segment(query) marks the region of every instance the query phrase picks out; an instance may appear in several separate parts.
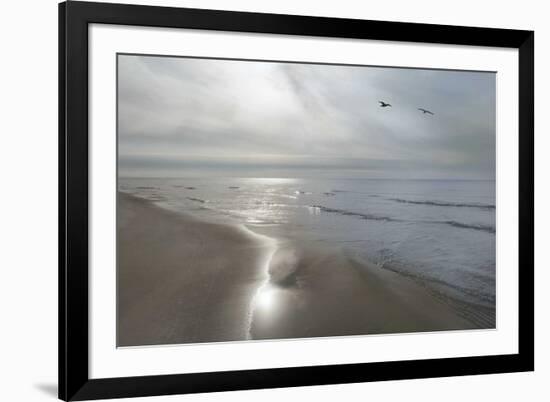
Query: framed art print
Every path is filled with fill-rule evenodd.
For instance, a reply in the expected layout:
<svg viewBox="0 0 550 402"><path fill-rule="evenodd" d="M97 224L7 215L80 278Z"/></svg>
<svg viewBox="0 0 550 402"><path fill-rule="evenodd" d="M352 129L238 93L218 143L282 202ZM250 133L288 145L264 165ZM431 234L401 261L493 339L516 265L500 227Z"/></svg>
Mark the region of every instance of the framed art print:
<svg viewBox="0 0 550 402"><path fill-rule="evenodd" d="M60 129L59 398L79 400L534 370L533 323L533 32L525 31L69 1L59 5L60 48Z"/></svg>

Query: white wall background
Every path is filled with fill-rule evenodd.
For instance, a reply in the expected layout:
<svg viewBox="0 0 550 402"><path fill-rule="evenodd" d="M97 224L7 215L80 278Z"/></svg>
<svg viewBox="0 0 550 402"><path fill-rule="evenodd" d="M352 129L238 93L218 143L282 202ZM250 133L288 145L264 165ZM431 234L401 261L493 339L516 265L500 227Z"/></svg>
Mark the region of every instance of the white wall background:
<svg viewBox="0 0 550 402"><path fill-rule="evenodd" d="M57 0L27 0L2 3L0 29L1 60L0 65L0 176L0 401L46 401L55 399L57 364ZM550 334L550 323L545 308L550 302L548 259L544 254L547 237L544 229L549 217L550 192L546 186L545 173L550 171L550 161L545 155L549 147L550 124L546 110L550 104L550 99L545 90L549 90L550 55L550 26L544 1L528 0L514 2L467 0L448 2L437 0L354 1L276 0L255 1L251 0L156 0L134 2L162 5L387 20L526 29L534 29L536 33L536 256L537 349L536 372L530 373L298 388L165 397L154 399L160 401L204 402L306 400L329 401L399 400L416 401L514 400L545 401L549 399L550 351L547 341Z"/></svg>

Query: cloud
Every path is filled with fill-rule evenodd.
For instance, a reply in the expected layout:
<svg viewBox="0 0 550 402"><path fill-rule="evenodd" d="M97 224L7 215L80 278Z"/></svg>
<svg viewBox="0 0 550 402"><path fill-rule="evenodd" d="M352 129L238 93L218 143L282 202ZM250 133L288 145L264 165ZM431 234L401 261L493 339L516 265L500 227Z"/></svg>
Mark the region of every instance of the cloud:
<svg viewBox="0 0 550 402"><path fill-rule="evenodd" d="M495 179L495 73L302 64L120 55L118 62L118 113L119 168L121 175L140 176L236 175L365 177L464 178ZM378 100L390 102L393 108L379 108ZM434 116L423 115L417 107L433 110Z"/></svg>

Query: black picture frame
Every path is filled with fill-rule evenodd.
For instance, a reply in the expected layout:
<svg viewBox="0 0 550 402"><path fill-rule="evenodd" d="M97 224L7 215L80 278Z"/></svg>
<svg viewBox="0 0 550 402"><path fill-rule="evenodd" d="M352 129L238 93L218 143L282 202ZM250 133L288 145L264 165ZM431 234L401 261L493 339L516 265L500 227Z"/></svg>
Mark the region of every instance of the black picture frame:
<svg viewBox="0 0 550 402"><path fill-rule="evenodd" d="M268 14L70 1L59 5L59 398L66 400L80 400L283 387L511 372L534 371L534 32L530 31L407 23ZM98 379L89 379L88 266L89 257L88 228L88 27L91 23L180 28L223 31L330 37L514 48L519 51L519 257L518 264L519 286L519 341L518 354L318 366Z"/></svg>

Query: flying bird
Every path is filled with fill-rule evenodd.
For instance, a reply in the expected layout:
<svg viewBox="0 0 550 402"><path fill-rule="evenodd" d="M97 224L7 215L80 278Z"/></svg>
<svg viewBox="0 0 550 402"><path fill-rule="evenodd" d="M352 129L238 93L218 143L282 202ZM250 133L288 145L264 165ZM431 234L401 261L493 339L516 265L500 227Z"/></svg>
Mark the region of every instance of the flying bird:
<svg viewBox="0 0 550 402"><path fill-rule="evenodd" d="M381 101L377 101L380 103L380 107L391 107L392 105L388 103Z"/></svg>
<svg viewBox="0 0 550 402"><path fill-rule="evenodd" d="M418 108L418 110L423 112L423 114L427 114L434 115L434 113L428 110L422 108Z"/></svg>

